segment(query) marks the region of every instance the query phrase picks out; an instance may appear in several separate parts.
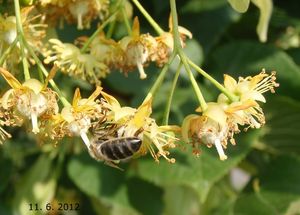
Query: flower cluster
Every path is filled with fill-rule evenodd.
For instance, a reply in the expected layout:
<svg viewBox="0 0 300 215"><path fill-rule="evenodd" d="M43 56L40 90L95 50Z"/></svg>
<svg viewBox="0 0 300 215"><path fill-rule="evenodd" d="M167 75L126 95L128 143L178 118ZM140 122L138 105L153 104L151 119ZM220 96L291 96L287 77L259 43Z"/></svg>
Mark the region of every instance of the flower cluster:
<svg viewBox="0 0 300 215"><path fill-rule="evenodd" d="M51 89L47 87L47 83L43 84L35 79L29 79L22 84L7 70L0 68L0 73L12 88L5 92L0 101L0 120L1 126L20 126L25 122L31 121L32 132L39 135L43 138L49 138L52 140L57 141L66 136L74 137L80 136L88 149L92 154L90 137L96 136L91 130L95 125L102 128L101 132L105 134L110 132L107 125L115 125L115 138L122 137L136 137L142 140L143 145L137 154L144 155L148 150L157 162L160 155L173 164L176 160L168 157L169 153L167 149L175 147L174 143L177 139L173 136L166 133L180 130L175 126L158 126L153 118L150 117L152 111L151 106L152 97L149 95L139 108L121 107L118 101L112 96L102 91L101 87L96 87L96 90L87 98L82 98L79 89L76 89L73 100L72 105L64 107L60 112L57 103L56 94ZM0 142L11 136L0 126ZM104 96L101 100L97 99L100 95Z"/></svg>
<svg viewBox="0 0 300 215"><path fill-rule="evenodd" d="M34 8L35 7L26 7L21 10L21 19L23 28L23 32L24 38L30 47L37 53L41 53L43 47L42 40L46 34L46 29L47 25L43 23L43 19L42 15L38 14ZM16 16L0 16L0 57L7 49L12 46L17 37L16 20ZM17 65L22 59L21 46L19 41L14 48L10 53L10 54L6 59L5 63L5 67L11 70L16 70ZM28 58L33 64L34 61L29 55L28 51L24 50L26 58Z"/></svg>
<svg viewBox="0 0 300 215"><path fill-rule="evenodd" d="M234 134L239 133L241 128L260 128L265 122L264 113L258 102L266 102L263 93L274 90L278 86L274 73L268 74L263 70L260 74L253 77L241 78L237 81L228 75L224 76L224 85L220 84L191 61L182 49L187 38L192 38L191 32L178 25L176 12L172 5L168 32L163 31L139 3L133 1L154 28L159 35L154 37L148 33L141 33L139 20L135 16L130 27L132 8L128 1L90 0L39 0L31 3L36 5L19 10L19 1L15 1L15 16L0 15L0 74L11 88L0 94L0 143L11 137L4 129L5 127L20 126L24 125L42 141L59 141L65 137L81 137L90 155L97 160L103 160L114 167L116 162L150 153L156 162L162 157L172 164L176 160L170 156L169 150L177 146L178 137L192 145L194 154L200 154L199 145L204 144L209 147L215 146L221 160L228 159L224 152L228 141L235 145ZM176 83L183 64L201 106L196 110L199 114L191 114L185 118L181 127L169 125L159 126L151 116L153 97L164 80L169 67L173 60L176 55L181 61L174 77L164 116L164 123L167 123ZM102 81L112 70L118 70L125 74L137 70L141 79L148 78L145 69L150 63L154 63L159 67L164 67L139 108L121 106L117 99L107 93L100 87ZM81 36L74 43L65 43L56 38L43 40L48 32L48 24L77 23L77 29L89 28L92 22L97 19L101 20L98 29L89 37ZM75 91L71 105L53 79L58 70L72 77L77 77L97 86L95 90L88 98L82 98L79 87ZM222 91L216 102L206 103L189 66L195 69ZM128 35L116 40L113 34L118 21L125 23ZM16 79L21 63L23 67L24 81ZM49 75L43 63L54 65ZM35 71L39 72L39 80L31 77L37 77ZM27 63L35 64L37 71ZM62 109L58 104L58 98L62 103ZM104 31L109 23L108 32Z"/></svg>
<svg viewBox="0 0 300 215"><path fill-rule="evenodd" d="M209 147L214 145L218 152L220 159L223 160L228 159L222 148L226 149L228 139L235 146L233 135L240 132L239 126L243 126L246 130L249 128L260 128L265 122L264 112L257 101L267 102L262 94L268 91L274 92L274 88L280 86L276 81L275 72L268 74L263 70L261 73L253 77L239 78L238 82L229 75L225 75L224 80L224 85L227 90L239 99L236 101L230 101L223 93L219 95L217 102L208 103L205 110L197 109L202 114L200 115L193 114L186 117L182 126L182 133L183 139L189 143L191 138L195 154L199 154L198 144L204 144Z"/></svg>
<svg viewBox="0 0 300 215"><path fill-rule="evenodd" d="M117 135L123 137L137 137L141 139L143 143L143 146L140 150L140 154L145 154L148 150L157 162L160 156L164 157L168 162L174 163L176 159L168 157L169 153L168 149L175 147L176 138L167 132L171 132L171 133L180 131L180 128L176 126L158 126L153 118L150 117L152 110L152 95L148 93L148 95L142 104L137 109L125 106L126 107L121 107L119 103L115 98L105 92L101 92L104 98L103 105L107 108L106 119L108 124L115 124L117 128Z"/></svg>
<svg viewBox="0 0 300 215"><path fill-rule="evenodd" d="M99 34L98 37L93 40L89 48L89 53L83 53L79 48L72 44L67 43L63 43L57 39L53 39L49 40L51 48L46 52L44 54L45 58L44 62L47 63L54 62L61 70L61 71L88 81L92 83L100 84L100 79L106 77L107 73L112 69L118 69L122 71L126 74L130 71L132 71L137 68L140 74L140 79L145 79L147 76L143 68L151 62L156 62L157 65L161 66L166 63L173 49L173 37L171 32L165 32L162 36L154 37L149 34L140 34L140 26L137 17L133 21L132 35L123 38L117 42L112 39L107 39L103 33ZM186 35L191 39L192 35L187 29L181 28L180 32L183 38L182 42L183 46Z"/></svg>
<svg viewBox="0 0 300 215"><path fill-rule="evenodd" d="M46 14L46 17L49 22L55 25L58 21L61 27L65 19L69 24L73 23L77 23L77 28L80 29L89 28L92 21L98 18L102 19L106 17L109 12L109 8L110 0L39 0L41 8L42 13Z"/></svg>
<svg viewBox="0 0 300 215"><path fill-rule="evenodd" d="M40 130L38 124L38 119L46 120L52 115L58 113L58 106L57 104L56 93L36 79L30 79L21 84L11 73L4 69L0 67L0 73L11 87L12 88L5 92L1 99L1 108L3 111L1 115L5 116L4 124L9 125L21 125L25 121L31 120L32 126L32 132L37 134Z"/></svg>

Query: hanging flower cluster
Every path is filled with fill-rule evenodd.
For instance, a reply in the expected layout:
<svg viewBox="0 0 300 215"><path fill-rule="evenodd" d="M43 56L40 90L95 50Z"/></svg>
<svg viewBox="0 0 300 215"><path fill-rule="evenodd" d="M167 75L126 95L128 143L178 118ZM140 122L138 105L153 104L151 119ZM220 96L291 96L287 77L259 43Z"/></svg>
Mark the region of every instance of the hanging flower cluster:
<svg viewBox="0 0 300 215"><path fill-rule="evenodd" d="M135 137L140 138L143 142L143 146L137 154L144 155L149 151L157 162L160 155L172 163L176 162L174 158L168 158L169 153L167 149L175 147L176 138L166 133L172 131L177 131L180 129L175 126L158 126L153 118L150 117L152 111L151 106L152 97L150 95L138 109L127 107L121 107L117 100L112 96L102 91L101 87L97 87L93 94L89 97L85 99L81 97L79 89L76 89L73 100L72 105L64 107L60 112L57 104L56 95L52 90L35 79L29 79L22 84L5 69L0 68L0 73L12 88L5 92L1 99L1 113L0 111L1 126L20 126L25 122L31 121L31 129L34 134L43 133L40 135L56 141L60 140L65 136L75 137L77 136L81 137L87 148L91 152L91 142L89 136L93 138L95 134L89 130L96 124L102 127L106 125L116 125L116 134L115 138L122 137ZM1 142L10 136L2 127L1 129ZM101 100L97 99L100 94L104 97ZM103 129L104 134L110 131Z"/></svg>
<svg viewBox="0 0 300 215"><path fill-rule="evenodd" d="M199 145L203 144L209 147L215 146L221 160L227 159L225 151L228 141L235 145L234 135L242 129L254 128L258 129L265 124L265 117L259 102L267 102L262 94L268 91L274 92L277 86L275 72L267 74L264 70L257 76L241 78L237 81L229 75L225 75L223 86L190 60L183 50L187 38L192 38L191 32L178 25L176 12L172 6L169 22L169 32L163 31L137 1L133 1L157 32L158 36L153 36L148 33L141 33L139 19L136 17L131 21L132 9L129 1L89 0L36 0L33 6L23 8L19 11L19 1L14 1L16 16L0 15L0 74L10 87L7 91L1 88L0 107L0 143L11 137L5 127L24 126L42 141L59 141L65 137L80 137L91 157L105 162L114 166L120 160L125 160L126 156L138 157L148 153L158 162L161 156L171 164L176 161L170 154L170 150L178 145L181 140L191 144L195 155L200 155ZM147 75L145 69L151 62L163 68L140 106L136 108L121 105L116 98L109 94L101 87L101 80L106 78L111 71L118 70L127 75L130 71L138 70L140 79L146 79ZM186 116L181 127L174 125L167 125L173 94L183 64L200 104L197 113ZM169 67L176 56L180 61L167 102L163 126L158 125L152 115L152 101L164 79ZM90 28L92 21L101 20L98 29L90 37L80 36L75 43L65 43L54 36L47 35L48 25L60 25L64 22L76 24L78 29ZM76 77L95 85L95 90L88 98L82 98L79 87L75 91L71 105L53 79L56 71L68 74L71 78ZM195 69L214 84L222 92L216 102L206 103L190 67ZM128 34L117 40L113 39L114 28L121 23L126 27ZM55 65L49 74L43 63ZM20 77L20 70L24 73L24 80L19 81L16 77ZM135 141L135 148L125 141ZM57 104L60 99L62 107Z"/></svg>
<svg viewBox="0 0 300 215"><path fill-rule="evenodd" d="M106 17L109 12L109 8L110 0L39 0L41 9L41 12L46 14L46 19L55 26L58 21L60 26L63 27L63 22L65 19L68 24L77 23L77 28L80 29L89 28L92 21L98 18L102 20L102 19Z"/></svg>
<svg viewBox="0 0 300 215"><path fill-rule="evenodd" d="M99 85L101 79L105 78L108 73L113 69L121 70L125 74L137 68L141 79L145 79L147 76L144 69L150 62L156 62L157 65L161 66L166 63L173 49L173 38L171 32L165 32L162 36L154 37L149 34L140 34L140 25L137 17L133 20L132 35L123 38L117 42L111 39L107 39L103 33L93 40L89 48L89 53L82 52L79 48L72 44L62 42L57 39L53 39L49 40L51 48L46 52L44 54L45 58L44 62L48 64L53 61L61 70L61 71L68 74ZM182 45L184 45L185 36L192 37L191 33L187 30L181 27L180 31L183 38Z"/></svg>
<svg viewBox="0 0 300 215"><path fill-rule="evenodd" d="M183 139L187 142L191 142L194 148L194 153L199 155L199 144L204 144L210 147L214 145L218 152L220 159L223 160L228 159L222 148L226 149L228 139L235 146L233 135L240 132L239 126L243 126L246 130L249 128L259 128L266 123L263 111L258 102L267 102L262 94L268 91L275 92L274 89L280 85L276 81L275 72L268 74L263 70L260 74L253 77L248 77L244 78L240 77L238 82L229 75L224 75L224 86L228 91L237 96L238 100L236 101L230 101L223 93L219 95L217 102L207 103L207 107L205 110L197 109L202 115L190 115L185 118L182 127L182 133Z"/></svg>
<svg viewBox="0 0 300 215"><path fill-rule="evenodd" d="M13 71L17 71L17 65L22 59L21 46L18 41L15 45L14 43L17 38L16 17L14 16L0 16L0 56L2 56L9 47L13 48L9 56L5 59L4 65L8 68ZM44 22L43 16L40 14L38 14L34 7L26 7L21 10L20 14L22 23L24 39L33 50L37 53L42 53L43 49L43 45L42 41L46 34L46 30L47 26ZM25 56L31 63L35 63L33 59L29 55L28 50L24 49Z"/></svg>

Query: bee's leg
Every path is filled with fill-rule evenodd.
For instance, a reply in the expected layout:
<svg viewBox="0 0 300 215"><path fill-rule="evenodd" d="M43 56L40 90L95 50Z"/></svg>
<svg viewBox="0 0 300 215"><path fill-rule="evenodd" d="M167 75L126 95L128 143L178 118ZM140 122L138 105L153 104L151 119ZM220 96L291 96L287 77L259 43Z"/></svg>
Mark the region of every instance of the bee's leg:
<svg viewBox="0 0 300 215"><path fill-rule="evenodd" d="M109 161L105 161L104 164L105 164L112 167L121 170L119 171L123 171L125 170L121 168L114 163L115 162Z"/></svg>

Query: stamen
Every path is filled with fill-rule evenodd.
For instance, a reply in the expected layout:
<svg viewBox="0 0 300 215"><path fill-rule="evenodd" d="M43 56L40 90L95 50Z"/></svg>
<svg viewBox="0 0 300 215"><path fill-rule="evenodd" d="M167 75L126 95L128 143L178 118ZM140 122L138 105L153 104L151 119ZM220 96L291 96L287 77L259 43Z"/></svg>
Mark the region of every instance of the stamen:
<svg viewBox="0 0 300 215"><path fill-rule="evenodd" d="M4 129L0 127L0 144L3 144L3 140L4 142L7 138L11 138L11 135L4 130Z"/></svg>

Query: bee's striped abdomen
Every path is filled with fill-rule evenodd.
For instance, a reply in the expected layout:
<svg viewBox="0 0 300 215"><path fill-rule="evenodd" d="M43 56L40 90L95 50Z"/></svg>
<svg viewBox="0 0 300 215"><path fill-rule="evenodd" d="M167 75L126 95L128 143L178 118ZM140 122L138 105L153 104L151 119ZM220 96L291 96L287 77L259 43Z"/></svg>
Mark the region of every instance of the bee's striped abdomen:
<svg viewBox="0 0 300 215"><path fill-rule="evenodd" d="M139 138L133 137L124 137L122 138L117 138L109 140L99 143L99 147L98 149L102 155L104 157L109 160L120 160L129 158L140 149L142 142Z"/></svg>

